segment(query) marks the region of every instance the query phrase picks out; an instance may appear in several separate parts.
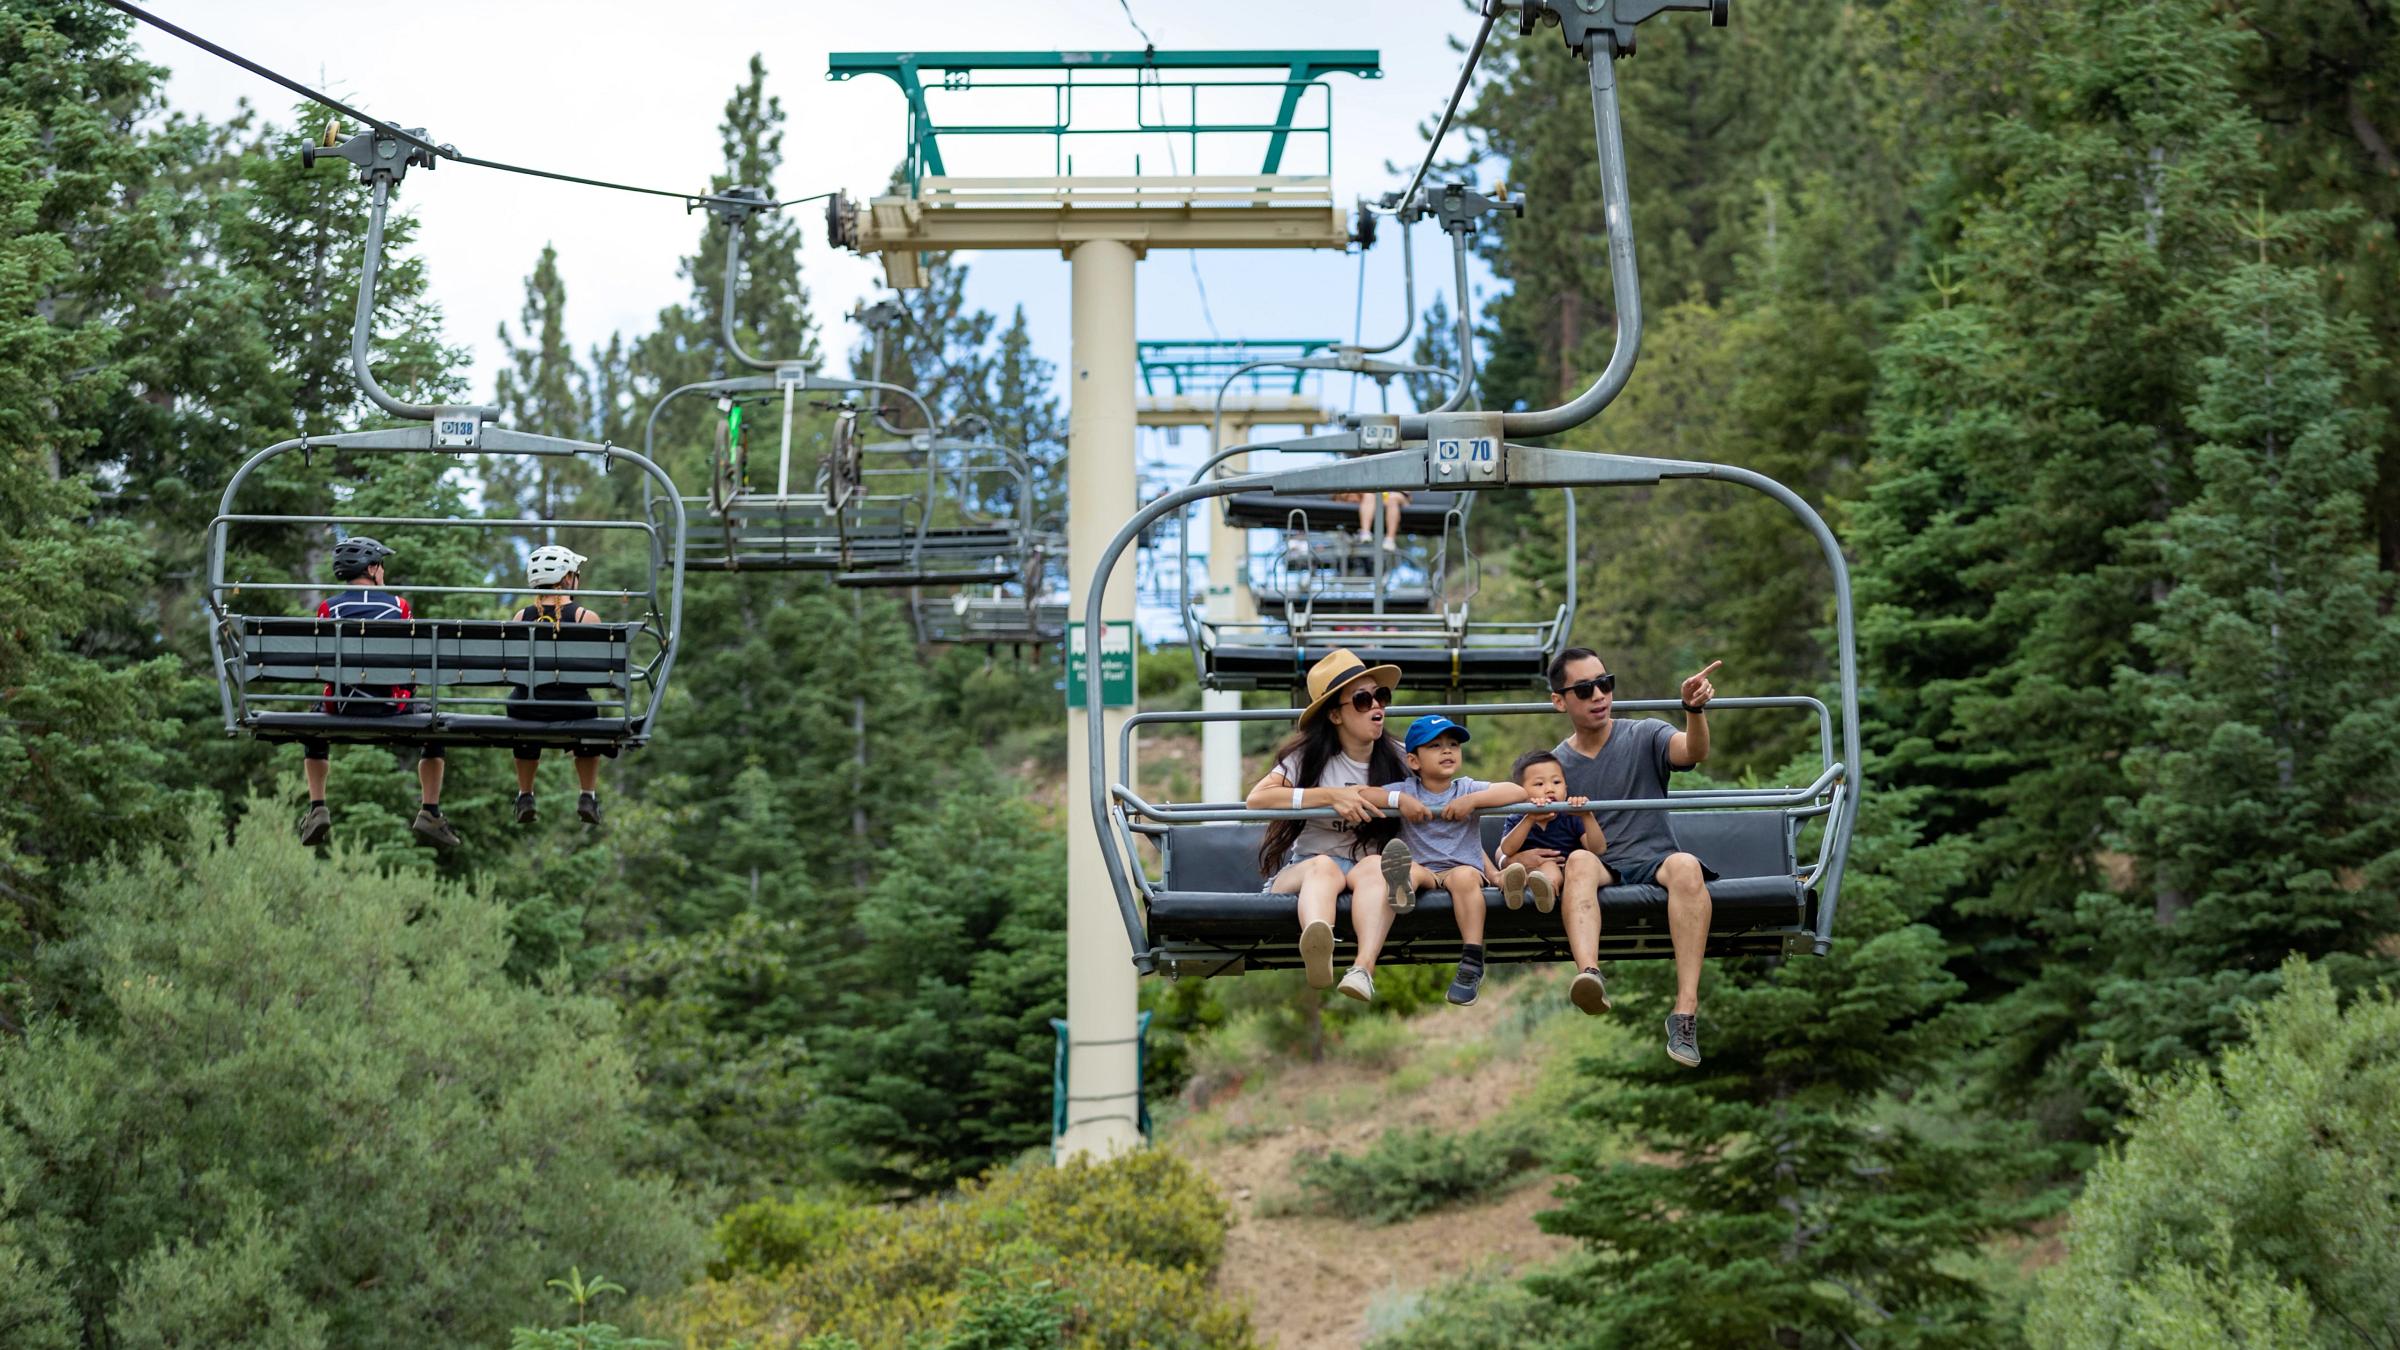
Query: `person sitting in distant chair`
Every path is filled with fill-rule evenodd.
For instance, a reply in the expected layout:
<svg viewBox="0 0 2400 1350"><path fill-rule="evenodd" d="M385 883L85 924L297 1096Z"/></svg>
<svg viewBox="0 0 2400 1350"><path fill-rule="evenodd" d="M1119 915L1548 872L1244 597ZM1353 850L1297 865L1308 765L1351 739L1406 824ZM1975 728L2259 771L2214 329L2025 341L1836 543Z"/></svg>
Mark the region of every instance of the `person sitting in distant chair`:
<svg viewBox="0 0 2400 1350"><path fill-rule="evenodd" d="M1386 551L1396 551L1402 508L1410 501L1410 493L1393 491L1377 493L1336 493L1333 500L1358 503L1359 521L1355 536L1358 543L1372 543L1376 499L1380 497L1383 503L1384 533L1382 548Z"/></svg>
<svg viewBox="0 0 2400 1350"><path fill-rule="evenodd" d="M528 560L528 583L544 592L512 616L515 621L548 624L555 630L568 625L602 623L598 615L573 603L572 593L580 583L580 568L589 560L564 546L549 545L533 551ZM591 691L579 685L551 683L513 689L509 697L508 716L529 721L574 721L593 716ZM603 822L597 791L600 758L617 754L612 747L595 750L576 749L575 770L580 790L576 813L584 822L596 826ZM534 824L538 815L534 789L542 747L537 744L518 744L512 754L519 791L514 804L517 823Z"/></svg>
<svg viewBox="0 0 2400 1350"><path fill-rule="evenodd" d="M331 566L337 580L364 583L344 590L319 604L316 615L321 619L350 620L408 619L413 617L407 598L379 588L386 583L384 562L395 552L369 536L352 536L335 544ZM445 765L444 749L438 743L418 746L421 806L410 828L419 839L432 847L449 848L461 842L440 812ZM297 829L302 844L313 847L329 839L331 823L327 794L330 740L303 738L303 770L310 803ZM327 684L322 712L349 717L397 716L409 712L413 691L412 686L371 687Z"/></svg>
<svg viewBox="0 0 2400 1350"><path fill-rule="evenodd" d="M1577 866L1588 854L1572 857L1566 871L1564 921L1571 953L1579 969L1569 991L1572 1002L1594 1015L1610 1007L1596 964L1600 927L1597 893L1601 884L1657 884L1666 891L1677 991L1666 1025L1668 1055L1679 1063L1695 1067L1700 1061L1697 1033L1698 990L1714 903L1707 886L1718 877L1694 855L1681 849L1663 809L1625 809L1592 813L1605 834L1606 850L1596 861ZM1683 731L1655 718L1620 722L1612 716L1615 678L1596 652L1578 647L1561 651L1548 670L1553 705L1568 716L1573 733L1554 749L1570 792L1589 801L1665 800L1669 773L1703 763L1711 748L1705 707L1715 694L1708 676L1723 663L1714 662L1682 682Z"/></svg>

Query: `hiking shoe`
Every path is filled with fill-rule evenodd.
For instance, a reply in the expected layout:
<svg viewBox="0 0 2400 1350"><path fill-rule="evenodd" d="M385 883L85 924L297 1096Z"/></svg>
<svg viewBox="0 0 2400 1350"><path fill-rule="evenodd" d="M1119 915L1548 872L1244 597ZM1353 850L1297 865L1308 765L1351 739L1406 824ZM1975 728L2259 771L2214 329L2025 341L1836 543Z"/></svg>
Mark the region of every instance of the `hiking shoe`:
<svg viewBox="0 0 2400 1350"><path fill-rule="evenodd" d="M330 835L331 821L329 808L321 802L310 806L301 819L298 828L299 840L305 846L313 846L323 843Z"/></svg>
<svg viewBox="0 0 2400 1350"><path fill-rule="evenodd" d="M596 793L585 792L579 795L576 809L579 817L585 823L596 827L602 823L602 813L600 803Z"/></svg>
<svg viewBox="0 0 2400 1350"><path fill-rule="evenodd" d="M1667 1049L1670 1058L1688 1067L1697 1067L1701 1062L1697 1038L1697 1014L1670 1013L1666 1019Z"/></svg>
<svg viewBox="0 0 2400 1350"><path fill-rule="evenodd" d="M522 792L516 795L514 802L515 821L520 824L531 824L536 822L538 817L536 798L531 792Z"/></svg>
<svg viewBox="0 0 2400 1350"><path fill-rule="evenodd" d="M1480 964L1472 965L1461 961L1446 994L1447 1001L1456 1006L1472 1006L1477 1000L1480 982L1485 972Z"/></svg>
<svg viewBox="0 0 2400 1350"><path fill-rule="evenodd" d="M1381 870L1387 884L1394 912L1399 915L1413 912L1417 903L1416 891L1410 881L1414 863L1413 854L1405 841L1395 838L1384 846L1381 855Z"/></svg>
<svg viewBox="0 0 2400 1350"><path fill-rule="evenodd" d="M1609 1011L1612 1006L1607 994L1605 978L1596 967L1586 967L1576 975L1570 986L1570 1000L1580 1010L1588 1015L1596 1015Z"/></svg>
<svg viewBox="0 0 2400 1350"><path fill-rule="evenodd" d="M1332 986L1335 981L1332 964L1334 937L1331 925L1321 921L1309 923L1304 929L1299 944L1307 982L1313 988L1322 989Z"/></svg>
<svg viewBox="0 0 2400 1350"><path fill-rule="evenodd" d="M1340 993L1364 1003L1372 1002L1374 995L1374 985L1371 973L1363 968L1352 967L1343 977L1338 987Z"/></svg>
<svg viewBox="0 0 2400 1350"><path fill-rule="evenodd" d="M1547 914L1553 911L1556 901L1556 890L1547 874L1537 872L1530 874L1525 883L1526 892L1531 898L1538 912Z"/></svg>
<svg viewBox="0 0 2400 1350"><path fill-rule="evenodd" d="M421 809L412 822L411 828L423 844L440 849L446 849L458 846L461 841L450 826L445 817Z"/></svg>
<svg viewBox="0 0 2400 1350"><path fill-rule="evenodd" d="M1521 864L1511 864L1500 871L1499 883L1507 908L1513 910L1522 908L1525 900L1528 877L1527 869Z"/></svg>

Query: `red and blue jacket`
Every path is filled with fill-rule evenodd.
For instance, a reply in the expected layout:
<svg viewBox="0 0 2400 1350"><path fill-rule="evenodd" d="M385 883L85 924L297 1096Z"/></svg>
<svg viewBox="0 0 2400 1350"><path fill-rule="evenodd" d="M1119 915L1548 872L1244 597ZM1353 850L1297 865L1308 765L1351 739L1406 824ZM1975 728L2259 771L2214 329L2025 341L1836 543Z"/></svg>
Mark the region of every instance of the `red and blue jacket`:
<svg viewBox="0 0 2400 1350"><path fill-rule="evenodd" d="M357 716L381 716L408 713L414 690L409 686L374 687L345 685L338 690L329 683L324 689L323 712ZM397 593L354 587L321 602L316 613L319 618L365 620L408 619L413 617L408 601Z"/></svg>

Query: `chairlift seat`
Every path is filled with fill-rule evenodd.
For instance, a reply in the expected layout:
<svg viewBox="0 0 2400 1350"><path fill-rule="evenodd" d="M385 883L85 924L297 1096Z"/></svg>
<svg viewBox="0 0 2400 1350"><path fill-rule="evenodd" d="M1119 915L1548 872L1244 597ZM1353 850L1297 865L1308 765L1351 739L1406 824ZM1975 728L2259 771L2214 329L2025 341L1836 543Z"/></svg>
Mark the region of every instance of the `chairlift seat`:
<svg viewBox="0 0 2400 1350"><path fill-rule="evenodd" d="M1262 609L1279 609L1287 605L1305 605L1318 613L1357 615L1374 613L1377 597L1371 586L1324 584L1312 589L1277 585L1253 589L1253 598ZM1430 609L1435 601L1432 591L1424 586L1386 586L1381 597L1385 614L1420 614Z"/></svg>
<svg viewBox="0 0 2400 1350"><path fill-rule="evenodd" d="M1294 896L1265 893L1256 860L1267 827L1259 822L1170 825L1159 834L1165 882L1148 900L1149 940L1172 957L1180 974L1202 974L1299 967ZM1667 814L1679 845L1720 875L1711 883L1712 917L1707 948L1710 956L1764 955L1804 949L1812 940L1817 895L1795 862L1798 817L1784 810L1717 810L1672 810ZM1619 884L1601 888L1601 955L1605 960L1671 957L1664 886ZM1530 903L1511 911L1496 888L1486 887L1486 960L1494 963L1569 960L1562 919L1556 911L1544 915ZM1447 891L1421 891L1414 912L1397 916L1380 963L1422 964L1455 962L1461 949ZM1347 892L1337 901L1337 965L1355 948ZM1488 849L1513 822L1492 816L1481 823Z"/></svg>
<svg viewBox="0 0 2400 1350"><path fill-rule="evenodd" d="M552 624L513 620L389 619L371 620L233 615L226 622L230 662L244 688L281 683L311 686L289 711L247 710L241 724L262 739L457 745L521 744L600 748L640 742L643 725L625 715L636 670L632 645L645 626L639 623ZM445 709L440 690L474 688L536 690L547 685L590 690L596 714L614 707L616 714L553 720L507 716L500 704L481 702L462 705L491 712ZM323 711L319 702L324 687L411 688L408 711L382 716Z"/></svg>
<svg viewBox="0 0 2400 1350"><path fill-rule="evenodd" d="M1525 627L1497 632L1478 632L1472 622L1455 634L1435 629L1420 635L1390 631L1389 625L1367 630L1362 621L1362 631L1346 634L1337 625L1315 624L1297 640L1276 640L1254 630L1243 630L1203 651L1215 687L1234 689L1298 689L1305 686L1308 668L1337 649L1351 650L1367 665L1397 665L1402 689L1500 691L1542 686L1553 651Z"/></svg>
<svg viewBox="0 0 2400 1350"><path fill-rule="evenodd" d="M1230 526L1257 528L1284 528L1294 511L1301 511L1313 528L1355 527L1360 507L1356 502L1337 501L1331 495L1287 495L1265 492L1243 492L1223 497L1225 519ZM1400 530L1410 534L1438 535L1443 532L1448 514L1461 505L1462 493L1444 491L1414 492L1400 511ZM1383 507L1377 506L1376 528L1380 533Z"/></svg>

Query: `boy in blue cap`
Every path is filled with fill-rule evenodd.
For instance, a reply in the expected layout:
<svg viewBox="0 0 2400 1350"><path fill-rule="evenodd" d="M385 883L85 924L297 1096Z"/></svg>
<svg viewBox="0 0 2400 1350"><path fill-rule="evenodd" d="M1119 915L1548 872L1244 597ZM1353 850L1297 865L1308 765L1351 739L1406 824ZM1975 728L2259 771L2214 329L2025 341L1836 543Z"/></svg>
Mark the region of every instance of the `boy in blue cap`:
<svg viewBox="0 0 2400 1350"><path fill-rule="evenodd" d="M1462 940L1462 955L1446 999L1461 1007L1475 1003L1484 965L1485 882L1499 886L1514 906L1521 903L1526 871L1521 865L1500 870L1482 844L1477 810L1526 802L1528 791L1516 783L1485 783L1458 775L1468 731L1449 717L1433 714L1414 720L1402 740L1410 778L1384 786L1402 820L1400 835L1383 849L1382 866L1397 912L1413 910L1418 889L1447 889Z"/></svg>

